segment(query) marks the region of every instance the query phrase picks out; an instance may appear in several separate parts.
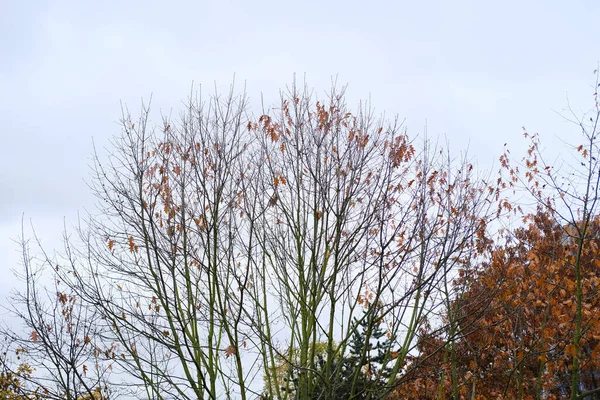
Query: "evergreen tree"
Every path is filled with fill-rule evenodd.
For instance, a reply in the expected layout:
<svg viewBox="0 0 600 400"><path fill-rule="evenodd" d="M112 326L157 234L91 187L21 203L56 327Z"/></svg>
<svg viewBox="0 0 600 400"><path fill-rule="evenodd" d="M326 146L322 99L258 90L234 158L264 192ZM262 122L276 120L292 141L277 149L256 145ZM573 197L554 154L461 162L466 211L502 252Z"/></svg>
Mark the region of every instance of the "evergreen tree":
<svg viewBox="0 0 600 400"><path fill-rule="evenodd" d="M376 399L383 398L389 391L386 385L386 380L390 377L391 369L387 364L393 357L394 352L392 350L395 337L385 331L383 321L376 314L374 309L368 309L362 319L355 318L354 323L356 327L351 337L346 354L341 357L335 357L329 366L327 366L327 355L323 352L318 352L316 363L314 367L316 380L311 400L331 398L342 399ZM297 388L301 371L295 366L290 364L288 371L289 378L284 378L284 382L290 382L286 387L282 387L282 391L292 395L291 398L296 399ZM263 395L264 400L269 398Z"/></svg>

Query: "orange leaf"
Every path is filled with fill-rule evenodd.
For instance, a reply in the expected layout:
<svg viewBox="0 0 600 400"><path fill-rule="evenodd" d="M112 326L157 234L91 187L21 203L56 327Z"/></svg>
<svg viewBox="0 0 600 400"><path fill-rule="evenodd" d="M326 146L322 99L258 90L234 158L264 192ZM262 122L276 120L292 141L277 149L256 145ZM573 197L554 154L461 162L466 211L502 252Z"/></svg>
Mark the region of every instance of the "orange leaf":
<svg viewBox="0 0 600 400"><path fill-rule="evenodd" d="M38 341L39 340L39 336L37 331L32 331L30 335L31 339L34 343Z"/></svg>
<svg viewBox="0 0 600 400"><path fill-rule="evenodd" d="M524 354L525 353L521 350L517 351L517 359L519 362L523 360Z"/></svg>
<svg viewBox="0 0 600 400"><path fill-rule="evenodd" d="M108 240L108 247L110 251L112 251L114 246L114 240Z"/></svg>
<svg viewBox="0 0 600 400"><path fill-rule="evenodd" d="M133 236L130 236L129 239L129 248L130 252L133 252L137 250L135 245Z"/></svg>

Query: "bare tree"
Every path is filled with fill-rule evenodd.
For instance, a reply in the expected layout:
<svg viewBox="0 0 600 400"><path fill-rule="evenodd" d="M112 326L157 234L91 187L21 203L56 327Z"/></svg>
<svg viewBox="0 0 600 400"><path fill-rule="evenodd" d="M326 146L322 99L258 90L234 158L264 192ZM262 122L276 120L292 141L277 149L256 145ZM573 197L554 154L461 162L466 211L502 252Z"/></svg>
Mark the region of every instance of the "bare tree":
<svg viewBox="0 0 600 400"><path fill-rule="evenodd" d="M348 398L379 398L392 391L407 371L407 355L413 350L419 330L426 320L438 322L454 267L477 255L486 240L486 226L494 214L489 207L494 189L474 175L472 166L464 159L452 163L444 151L424 139L416 146L398 120L375 115L370 105L361 104L354 114L344 102L344 89L333 88L321 101L305 88L294 85L283 94L276 108L264 110L257 119L248 112L248 98L231 90L226 96L191 97L178 120L164 118L160 127L152 127L147 106L135 121L124 108L121 135L114 140L108 159L95 155L92 188L99 201L98 213L89 215L77 241L68 239L63 264L56 275L93 318L92 329L102 355L124 373L121 383L149 399L286 398L305 399L330 398L337 392L342 371L337 360L348 352L349 342L360 327L365 343L348 384ZM387 341L376 364L369 355L380 326L386 326ZM290 355L288 372L282 388L280 361Z"/></svg>
<svg viewBox="0 0 600 400"><path fill-rule="evenodd" d="M100 355L98 327L95 320L100 314L61 282L60 266L43 251L38 240L35 247L42 250L42 258L37 260L31 256L29 242L22 238L21 243L23 268L20 276L25 284L25 289L12 295L10 309L14 320L21 326L10 326L6 324L2 329L2 334L7 343L3 364L9 373L18 378L20 395L24 398L63 399L74 400L87 396L107 398L110 390L108 380L110 369L103 361L104 357ZM67 274L75 274L74 270L68 270ZM11 356L17 359L9 362Z"/></svg>

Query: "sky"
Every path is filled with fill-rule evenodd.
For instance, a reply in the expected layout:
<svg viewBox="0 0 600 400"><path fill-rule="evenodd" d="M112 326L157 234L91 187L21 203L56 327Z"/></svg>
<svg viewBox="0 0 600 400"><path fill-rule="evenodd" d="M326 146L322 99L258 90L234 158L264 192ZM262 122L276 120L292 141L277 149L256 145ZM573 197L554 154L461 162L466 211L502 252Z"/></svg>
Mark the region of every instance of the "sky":
<svg viewBox="0 0 600 400"><path fill-rule="evenodd" d="M576 138L577 130L559 115L569 103L576 111L591 106L591 88L600 56L600 3L594 0L550 1L353 1L159 1L31 1L5 1L0 19L0 178L0 297L4 299L19 284L10 271L19 268L18 239L23 218L29 235L33 226L47 248L60 248L63 226L75 226L78 216L93 208L94 200L88 188L90 161L94 147L103 155L111 137L118 135L122 102L136 113L142 99L153 97L154 121L160 122L160 114L177 113L193 84L226 89L235 77L239 89L245 86L252 103L258 105L262 94L268 103L297 76L323 95L333 79L348 85L347 98L350 105L369 97L376 110L404 120L410 136L422 135L426 124L429 136L448 142L456 153L467 149L480 168L492 168L506 142L513 148L525 148L521 127L540 134L550 148L560 152L560 139Z"/></svg>

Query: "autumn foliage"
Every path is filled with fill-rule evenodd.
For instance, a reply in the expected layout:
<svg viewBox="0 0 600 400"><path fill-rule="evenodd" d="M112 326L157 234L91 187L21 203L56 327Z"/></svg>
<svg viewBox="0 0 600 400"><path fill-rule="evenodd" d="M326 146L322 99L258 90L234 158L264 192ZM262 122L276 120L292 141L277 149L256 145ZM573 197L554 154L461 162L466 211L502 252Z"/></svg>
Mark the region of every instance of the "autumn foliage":
<svg viewBox="0 0 600 400"><path fill-rule="evenodd" d="M457 333L455 353L461 395L470 398L519 398L534 399L543 392L545 398L569 398L571 380L570 367L573 355L572 334L574 330L575 300L575 279L573 266L578 245L572 227L559 225L545 213L527 216L527 225L514 231L508 243L496 247L491 254L491 259L474 272L462 275L457 284L465 285L468 289L453 301L459 312L460 329ZM582 287L584 301L583 310L585 333L581 342L582 363L581 382L583 388L592 389L598 387L600 364L600 323L598 319L600 274L599 248L600 242L600 220L597 216L591 221L581 262L586 272ZM444 360L442 349L445 343L443 332L435 332L431 330L423 330L419 345L420 354L410 362L422 364L419 371L405 377L406 385L397 392L410 397L409 393L420 392L423 399L449 398L451 391L449 360ZM441 381L439 371L445 371L446 381Z"/></svg>
<svg viewBox="0 0 600 400"><path fill-rule="evenodd" d="M0 382L0 390L74 400L116 398L185 399L251 398L300 400L338 398L359 399L582 399L600 395L600 213L597 206L600 172L596 125L600 112L586 124L580 123L585 143L571 147L575 163L567 170L546 163L538 135L524 134L530 145L519 162L504 148L497 177L480 173L466 155L459 157L425 139L411 137L399 121L374 116L371 108L348 109L343 91L335 88L323 99L315 98L307 89L293 86L276 107L252 116L245 95L191 99L178 120L165 118L157 128L150 125L150 108L143 107L139 120L124 112L121 131L108 158L94 157L92 188L99 201L99 213L90 215L74 239L66 233L63 254L30 256L28 241L22 239L25 291L15 296L14 314L23 322L25 333L4 329L12 352L20 351L25 369L9 365Z"/></svg>
<svg viewBox="0 0 600 400"><path fill-rule="evenodd" d="M522 160L518 163L507 148L500 158L502 176L497 180L504 194L498 197L498 211L502 221L510 221L517 227L500 229L487 255L473 263L462 267L453 283L456 293L442 317L447 324L440 329L439 324L425 325L410 363L421 366L403 377L404 382L393 395L397 398L440 399L445 398L494 399L587 399L600 397L600 296L600 214L598 208L600 173L597 125L600 117L598 93L594 90L594 107L589 115L575 121L582 134L583 144L567 147L571 152L569 162L555 165L546 162L539 135L523 134L530 144Z"/></svg>

